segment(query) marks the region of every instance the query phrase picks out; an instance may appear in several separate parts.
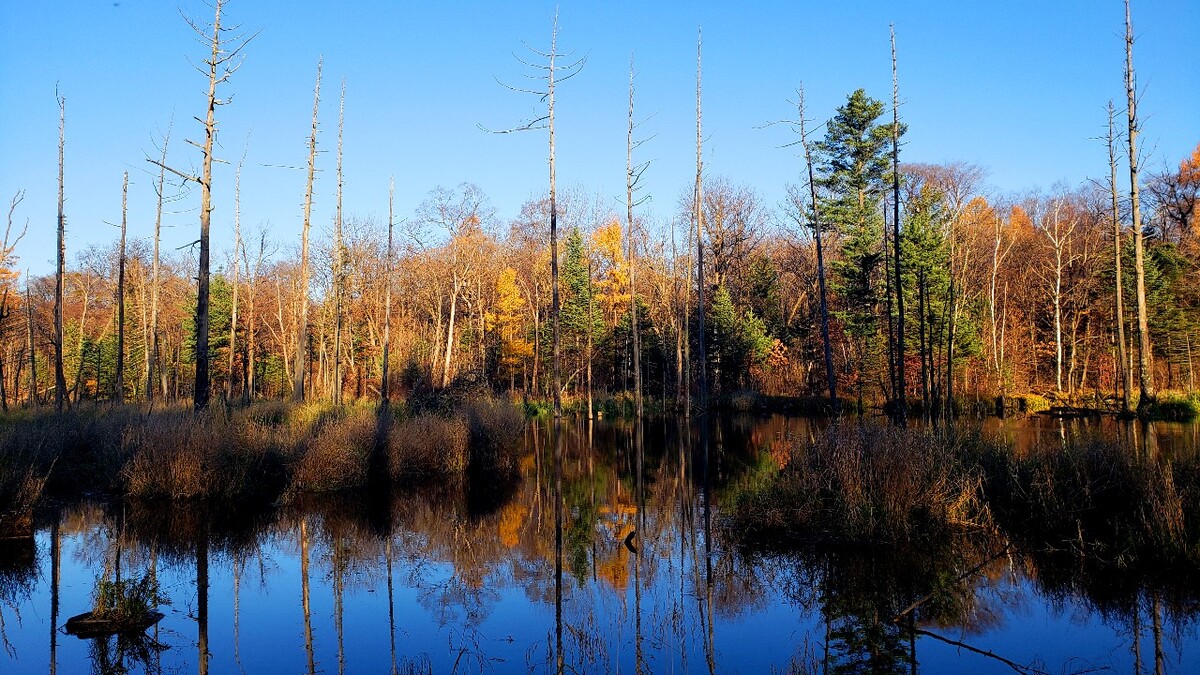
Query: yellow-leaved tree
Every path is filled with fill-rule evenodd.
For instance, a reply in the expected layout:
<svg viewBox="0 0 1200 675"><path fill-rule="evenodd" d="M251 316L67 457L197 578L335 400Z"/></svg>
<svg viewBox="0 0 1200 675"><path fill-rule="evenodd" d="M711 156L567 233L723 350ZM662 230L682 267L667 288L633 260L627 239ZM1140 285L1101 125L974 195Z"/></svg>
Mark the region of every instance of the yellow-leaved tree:
<svg viewBox="0 0 1200 675"><path fill-rule="evenodd" d="M510 389L515 387L515 375L527 359L533 357L533 345L523 337L523 313L526 302L517 283L517 271L511 267L506 267L497 278L496 287L496 299L493 311L487 313L485 318L488 330L498 336L500 348L500 362L502 366L507 367L510 378Z"/></svg>

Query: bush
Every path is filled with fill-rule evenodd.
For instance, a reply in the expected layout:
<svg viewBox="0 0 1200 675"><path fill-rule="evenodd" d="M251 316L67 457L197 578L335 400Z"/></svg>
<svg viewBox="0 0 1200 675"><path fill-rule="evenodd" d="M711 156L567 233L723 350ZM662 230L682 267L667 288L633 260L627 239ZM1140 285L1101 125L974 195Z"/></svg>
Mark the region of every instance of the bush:
<svg viewBox="0 0 1200 675"><path fill-rule="evenodd" d="M1172 391L1165 391L1159 393L1149 412L1152 419L1162 420L1191 421L1200 415L1200 393L1194 392L1186 394L1182 392Z"/></svg>
<svg viewBox="0 0 1200 675"><path fill-rule="evenodd" d="M1051 409L1050 402L1047 398L1036 394L1030 393L1016 396L1019 411L1028 414L1033 414Z"/></svg>
<svg viewBox="0 0 1200 675"><path fill-rule="evenodd" d="M388 471L393 480L400 480L406 477L426 475L450 475L464 471L467 464L470 432L465 421L461 419L450 419L430 414L424 414L393 425L388 434Z"/></svg>
<svg viewBox="0 0 1200 675"><path fill-rule="evenodd" d="M155 576L148 572L139 578L114 581L103 579L97 580L93 601L93 618L109 621L116 625L135 626L147 621L160 604L168 604L167 600L161 593Z"/></svg>
<svg viewBox="0 0 1200 675"><path fill-rule="evenodd" d="M315 425L317 429L293 469L292 488L299 491L326 492L358 488L366 485L369 473L371 457L377 442L376 418L364 410L358 410L339 419L335 413L322 411Z"/></svg>

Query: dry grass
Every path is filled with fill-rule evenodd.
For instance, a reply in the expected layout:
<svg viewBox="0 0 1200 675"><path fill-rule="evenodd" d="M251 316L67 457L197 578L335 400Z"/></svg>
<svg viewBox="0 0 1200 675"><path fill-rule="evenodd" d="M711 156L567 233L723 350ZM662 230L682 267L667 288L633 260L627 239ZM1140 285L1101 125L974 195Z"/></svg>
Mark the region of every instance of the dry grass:
<svg viewBox="0 0 1200 675"><path fill-rule="evenodd" d="M294 464L291 485L292 490L312 492L325 492L355 489L366 485L369 475L370 460L376 444L376 420L368 411L357 409L339 420L322 412L311 424L317 428L307 443L307 447Z"/></svg>
<svg viewBox="0 0 1200 675"><path fill-rule="evenodd" d="M811 442L795 446L790 460L778 475L740 493L732 511L732 527L748 540L797 540L872 543L903 541L934 533L986 524L989 516L982 502L980 474L957 459L957 444L927 431L897 429L881 425L835 424Z"/></svg>
<svg viewBox="0 0 1200 675"><path fill-rule="evenodd" d="M460 418L445 418L429 413L391 425L388 435L388 471L393 480L402 480L407 477L459 474L466 469L471 435L466 422Z"/></svg>

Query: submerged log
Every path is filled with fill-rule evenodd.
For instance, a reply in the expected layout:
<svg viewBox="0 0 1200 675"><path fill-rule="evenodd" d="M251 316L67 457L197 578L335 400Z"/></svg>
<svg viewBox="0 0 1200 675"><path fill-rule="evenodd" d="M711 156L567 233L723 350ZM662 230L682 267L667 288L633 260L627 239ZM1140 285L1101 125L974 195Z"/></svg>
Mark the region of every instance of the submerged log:
<svg viewBox="0 0 1200 675"><path fill-rule="evenodd" d="M165 617L163 613L157 611L153 611L135 620L130 620L99 617L93 612L88 612L72 617L66 622L65 629L68 634L83 638L101 637L121 633L141 633Z"/></svg>

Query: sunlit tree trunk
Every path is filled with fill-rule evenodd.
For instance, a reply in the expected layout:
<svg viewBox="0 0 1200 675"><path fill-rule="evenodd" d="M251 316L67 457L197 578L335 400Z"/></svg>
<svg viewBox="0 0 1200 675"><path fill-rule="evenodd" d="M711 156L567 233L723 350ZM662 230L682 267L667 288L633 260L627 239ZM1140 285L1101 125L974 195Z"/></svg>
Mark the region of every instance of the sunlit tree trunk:
<svg viewBox="0 0 1200 675"><path fill-rule="evenodd" d="M1153 366L1153 356L1148 323L1148 309L1145 285L1144 254L1144 235L1140 207L1139 191L1137 137L1140 130L1137 114L1137 96L1132 58L1134 39L1129 0L1125 0L1126 22L1125 43L1126 47L1125 78L1127 99L1128 131L1127 135L1129 159L1131 212L1135 246L1135 265L1138 319L1140 395L1138 411L1144 413L1155 398L1155 390Z"/></svg>
<svg viewBox="0 0 1200 675"><path fill-rule="evenodd" d="M319 58L317 69L310 140L306 187L303 216L301 252L301 272L300 287L297 301L299 305L299 319L297 327L296 352L293 361L294 374L292 380L292 400L299 403L305 400L305 381L308 368L308 324L309 258L308 254L316 154L316 138L318 129L319 98L322 62Z"/></svg>

